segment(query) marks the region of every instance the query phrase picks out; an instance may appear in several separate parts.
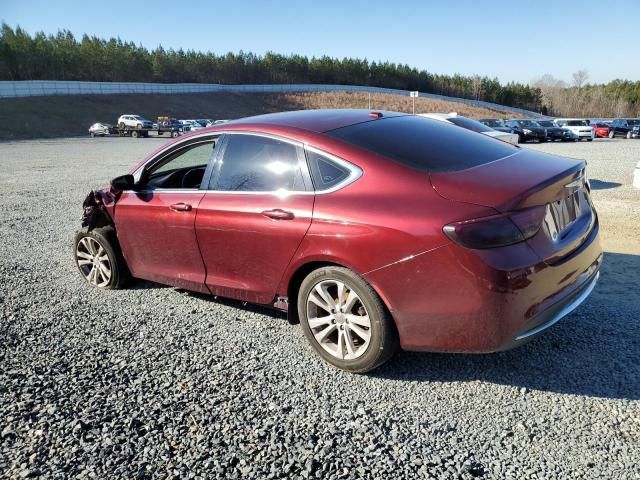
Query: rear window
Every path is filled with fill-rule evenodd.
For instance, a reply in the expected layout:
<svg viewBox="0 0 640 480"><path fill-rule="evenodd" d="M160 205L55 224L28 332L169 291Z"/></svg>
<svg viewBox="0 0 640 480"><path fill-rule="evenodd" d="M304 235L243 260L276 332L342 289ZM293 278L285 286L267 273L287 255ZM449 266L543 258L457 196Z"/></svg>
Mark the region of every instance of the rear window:
<svg viewBox="0 0 640 480"><path fill-rule="evenodd" d="M442 172L463 170L494 161L516 153L520 148L511 145L448 123L417 116L403 116L370 121L336 129L324 133L333 137L382 155L415 169L428 172Z"/></svg>
<svg viewBox="0 0 640 480"><path fill-rule="evenodd" d="M446 119L452 123L461 127L477 132L483 132L492 131L492 129L482 123L475 120L464 117L451 117Z"/></svg>

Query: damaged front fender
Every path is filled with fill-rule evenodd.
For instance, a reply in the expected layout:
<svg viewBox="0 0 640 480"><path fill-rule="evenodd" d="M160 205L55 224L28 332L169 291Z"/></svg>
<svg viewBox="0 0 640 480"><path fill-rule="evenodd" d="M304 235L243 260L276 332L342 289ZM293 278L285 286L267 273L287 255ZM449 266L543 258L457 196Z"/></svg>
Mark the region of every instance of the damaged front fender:
<svg viewBox="0 0 640 480"><path fill-rule="evenodd" d="M111 192L102 190L93 190L88 194L83 203L82 227L86 227L90 231L94 229L110 225L114 226L112 215L113 206L116 200Z"/></svg>

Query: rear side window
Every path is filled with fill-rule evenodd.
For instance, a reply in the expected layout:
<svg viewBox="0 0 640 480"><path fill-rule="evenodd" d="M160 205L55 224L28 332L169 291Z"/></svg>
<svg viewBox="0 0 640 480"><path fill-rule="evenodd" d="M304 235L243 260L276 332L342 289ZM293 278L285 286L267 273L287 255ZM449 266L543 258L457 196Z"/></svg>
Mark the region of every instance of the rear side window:
<svg viewBox="0 0 640 480"><path fill-rule="evenodd" d="M325 134L382 155L415 169L428 172L442 172L463 170L494 161L518 152L519 148L475 132L439 121L417 116L403 116L365 122L329 131Z"/></svg>
<svg viewBox="0 0 640 480"><path fill-rule="evenodd" d="M254 192L272 192L281 190L294 191L300 191L305 190L299 159L302 154L302 148L286 142L271 138L254 135L235 134L229 136L225 147L222 161L218 164L212 180L212 189L221 191Z"/></svg>
<svg viewBox="0 0 640 480"><path fill-rule="evenodd" d="M329 189L343 182L351 174L350 170L327 157L316 152L307 150L307 157L309 161L313 183L316 191L320 191Z"/></svg>

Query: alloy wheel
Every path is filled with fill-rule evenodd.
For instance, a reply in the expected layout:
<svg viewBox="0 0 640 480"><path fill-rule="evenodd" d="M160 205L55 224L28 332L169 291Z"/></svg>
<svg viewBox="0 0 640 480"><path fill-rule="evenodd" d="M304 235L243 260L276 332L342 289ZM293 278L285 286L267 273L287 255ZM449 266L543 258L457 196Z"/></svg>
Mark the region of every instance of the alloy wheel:
<svg viewBox="0 0 640 480"><path fill-rule="evenodd" d="M363 355L369 346L371 338L371 321L364 305L357 293L347 284L339 280L323 280L315 285L309 294L306 301L307 318L308 324L315 339L326 352L335 357L342 360L353 360Z"/></svg>
<svg viewBox="0 0 640 480"><path fill-rule="evenodd" d="M76 260L81 271L89 283L98 287L103 287L108 285L112 277L111 263L107 253L103 246L95 239L91 237L82 237L76 247Z"/></svg>

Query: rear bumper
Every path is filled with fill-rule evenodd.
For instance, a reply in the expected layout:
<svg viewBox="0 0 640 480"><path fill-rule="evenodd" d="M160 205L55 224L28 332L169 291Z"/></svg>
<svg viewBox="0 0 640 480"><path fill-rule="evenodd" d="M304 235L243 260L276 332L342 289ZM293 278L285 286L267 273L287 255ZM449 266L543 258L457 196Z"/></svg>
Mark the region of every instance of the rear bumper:
<svg viewBox="0 0 640 480"><path fill-rule="evenodd" d="M555 324L580 306L588 297L595 287L600 275L599 269L601 261L598 261L592 265L591 269L583 274L587 277L574 291L529 320L521 331L509 342L502 346L500 350L506 350L517 347L538 337Z"/></svg>
<svg viewBox="0 0 640 480"><path fill-rule="evenodd" d="M542 261L525 242L497 249L481 250L469 250L451 244L365 275L387 304L398 328L402 349L418 351L464 352L486 353L504 350L518 346L541 334L584 301L591 292L597 280L602 258L597 223L578 249L556 264L549 265Z"/></svg>

